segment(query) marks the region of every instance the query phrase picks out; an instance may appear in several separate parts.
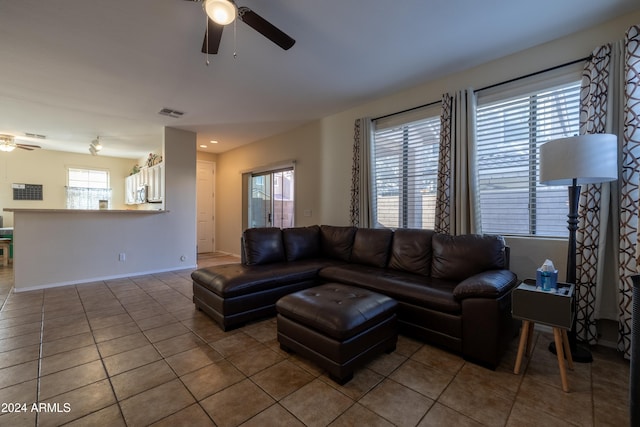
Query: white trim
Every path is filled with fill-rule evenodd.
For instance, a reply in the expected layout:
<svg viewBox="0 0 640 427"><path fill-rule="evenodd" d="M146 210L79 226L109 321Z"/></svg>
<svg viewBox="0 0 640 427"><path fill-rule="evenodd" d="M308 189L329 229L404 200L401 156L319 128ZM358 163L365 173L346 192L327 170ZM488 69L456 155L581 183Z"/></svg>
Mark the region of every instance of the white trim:
<svg viewBox="0 0 640 427"><path fill-rule="evenodd" d="M70 281L39 285L28 287L13 288L13 292L17 293L61 287L67 286L78 285L93 284L99 281L105 281L130 277L136 277L155 274L175 271L190 270L196 269L198 265L189 265L183 267L166 269L154 270L143 272L137 272L91 278Z"/></svg>

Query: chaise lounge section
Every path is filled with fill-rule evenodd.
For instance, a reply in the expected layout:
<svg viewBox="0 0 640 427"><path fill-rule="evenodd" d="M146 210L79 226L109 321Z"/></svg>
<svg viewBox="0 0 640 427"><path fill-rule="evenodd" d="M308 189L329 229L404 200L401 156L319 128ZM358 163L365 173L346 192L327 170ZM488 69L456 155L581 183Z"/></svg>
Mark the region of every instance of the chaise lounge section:
<svg viewBox="0 0 640 427"><path fill-rule="evenodd" d="M323 225L285 229L269 228L248 229L243 233L242 244L243 255L241 263L198 269L192 273L195 306L211 316L225 331L259 318L276 314L276 302L284 296L325 283L341 283L388 296L397 302L397 323L399 331L458 353L467 359L495 369L517 329L511 314L511 291L517 284L516 275L508 269L509 252L502 237L490 235L473 235L451 236L429 230L383 229L340 227Z"/></svg>

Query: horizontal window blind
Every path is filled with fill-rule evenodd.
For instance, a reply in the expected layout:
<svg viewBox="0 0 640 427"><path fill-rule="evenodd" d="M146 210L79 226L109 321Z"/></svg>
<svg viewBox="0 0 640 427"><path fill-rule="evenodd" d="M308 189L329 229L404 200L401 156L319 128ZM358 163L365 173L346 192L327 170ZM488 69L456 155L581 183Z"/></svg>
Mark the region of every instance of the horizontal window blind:
<svg viewBox="0 0 640 427"><path fill-rule="evenodd" d="M372 153L373 189L372 199L375 218L375 226L393 228L424 228L431 229L434 225L440 127L439 108L433 108L420 113L413 111L410 116L398 117L374 122L374 129Z"/></svg>
<svg viewBox="0 0 640 427"><path fill-rule="evenodd" d="M479 209L480 221L483 233L494 233L515 235L561 237L567 237L568 192L566 187L547 186L539 184L539 146L548 141L579 134L579 100L580 84L578 80L567 84L486 103L479 102L477 113L477 146Z"/></svg>

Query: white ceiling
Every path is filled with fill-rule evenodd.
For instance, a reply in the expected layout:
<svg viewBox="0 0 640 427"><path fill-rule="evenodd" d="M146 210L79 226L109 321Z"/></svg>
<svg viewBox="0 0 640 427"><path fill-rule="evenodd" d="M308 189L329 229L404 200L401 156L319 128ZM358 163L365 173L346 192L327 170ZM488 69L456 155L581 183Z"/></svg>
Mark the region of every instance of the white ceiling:
<svg viewBox="0 0 640 427"><path fill-rule="evenodd" d="M88 144L99 134L104 144L104 155L137 158L159 148L164 125L198 132L198 143L209 145L208 152L222 152L290 129L306 122L348 109L355 105L561 37L640 8L638 0L359 0L237 0L238 5L247 6L297 40L294 47L285 52L242 22L237 23L235 41L233 24L224 29L219 55L211 55L209 66L200 50L206 24L201 4L182 0L0 0L0 132L16 135L20 142L39 144L45 149L88 153ZM158 115L163 106L186 112L180 120ZM40 140L24 137L25 133L44 134L48 139ZM208 143L213 139L220 141L216 146Z"/></svg>

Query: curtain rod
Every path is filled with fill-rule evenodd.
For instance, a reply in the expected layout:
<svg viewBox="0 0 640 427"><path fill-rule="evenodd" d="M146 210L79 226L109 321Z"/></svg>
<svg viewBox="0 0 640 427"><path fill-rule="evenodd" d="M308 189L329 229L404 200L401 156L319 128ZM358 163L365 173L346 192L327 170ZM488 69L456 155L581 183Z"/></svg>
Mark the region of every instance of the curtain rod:
<svg viewBox="0 0 640 427"><path fill-rule="evenodd" d="M589 56L558 65L545 69L514 78L502 82L496 83L473 91L475 93L489 89L520 80L531 77L548 72L578 63L586 61L592 59L593 55L589 55Z"/></svg>
<svg viewBox="0 0 640 427"><path fill-rule="evenodd" d="M385 115L373 118L373 121L385 118L404 113L408 112L422 108L432 106L438 104L442 102L440 99L439 101L435 101L424 104L414 107L410 108L400 111Z"/></svg>
<svg viewBox="0 0 640 427"><path fill-rule="evenodd" d="M475 93L523 79L561 68L592 59L593 55L589 55L589 56L558 65L545 69L514 78L487 86L473 91ZM404 110L373 118L373 121L408 112L418 109L435 105L443 102L440 100L431 102L410 108Z"/></svg>

